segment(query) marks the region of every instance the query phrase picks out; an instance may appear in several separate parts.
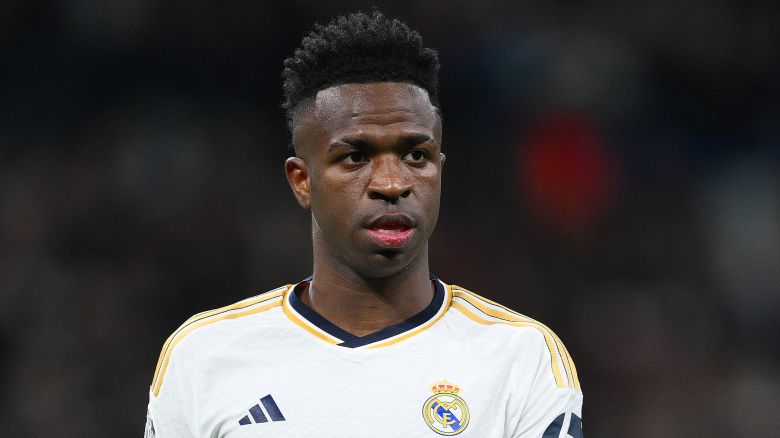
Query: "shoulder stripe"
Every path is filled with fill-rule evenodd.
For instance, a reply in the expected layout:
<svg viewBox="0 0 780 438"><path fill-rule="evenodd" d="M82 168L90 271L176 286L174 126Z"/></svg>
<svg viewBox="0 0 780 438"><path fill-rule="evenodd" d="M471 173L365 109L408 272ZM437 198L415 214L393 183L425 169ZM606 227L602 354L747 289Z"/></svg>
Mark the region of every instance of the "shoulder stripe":
<svg viewBox="0 0 780 438"><path fill-rule="evenodd" d="M577 371L573 360L565 345L559 340L559 342L565 353L569 364L572 375L573 380L575 389L580 390L580 383L578 377Z"/></svg>
<svg viewBox="0 0 780 438"><path fill-rule="evenodd" d="M187 320L166 340L157 363L152 384L154 395L158 396L172 352L175 346L190 333L196 329L222 320L238 318L262 312L282 304L279 299L290 285L288 285L248 299L243 300L231 305L197 314ZM242 312L237 312L245 309L249 309Z"/></svg>
<svg viewBox="0 0 780 438"><path fill-rule="evenodd" d="M501 309L505 309L509 312L498 311L495 307L487 305L494 303L486 299L479 300L481 297L469 291L461 290L457 297L463 299L486 315L506 321L513 322L525 322L535 325L545 336L546 340L553 339L556 351L550 351L557 365L557 355L560 355L562 363L565 369L568 385L576 387L570 368L570 360L564 349L560 340L548 327L541 323L497 304Z"/></svg>
<svg viewBox="0 0 780 438"><path fill-rule="evenodd" d="M462 288L453 288L455 297L464 301L485 316L480 316L470 311L462 304L454 306L468 317L473 316L478 319L471 319L484 324L497 323L503 323L509 325L520 325L526 327L534 327L543 334L551 355L552 369L559 387L569 386L579 389L579 382L574 364L564 344L550 328L535 320ZM567 385L564 385L560 372L558 357L566 375ZM472 315L466 314L467 311Z"/></svg>
<svg viewBox="0 0 780 438"><path fill-rule="evenodd" d="M189 318L170 335L163 346L162 351L155 370L155 381L160 370L163 356L165 356L173 339L183 330L189 325L202 319L233 310L239 310L258 303L267 298L271 298L284 289L290 287L288 285L238 302L227 306L212 310L201 312Z"/></svg>
<svg viewBox="0 0 780 438"><path fill-rule="evenodd" d="M477 315L466 308L464 305L457 301L453 301L452 307L458 310L470 319L480 324L503 324L512 326L529 327L539 328L532 325L519 322L513 322L491 321L481 318ZM551 365L553 373L557 386L561 388L565 386L560 374L557 357L555 350L549 337L543 332L542 332L551 355Z"/></svg>
<svg viewBox="0 0 780 438"><path fill-rule="evenodd" d="M462 291L469 294L475 298L489 304L499 307L517 318L521 321L527 321L538 325L548 332L555 340L558 347L561 352L562 359L565 359L564 364L567 370L570 384L573 384L576 389L580 390L580 385L575 365L565 345L555 333L546 325L536 320L506 307L489 299L467 290L461 288Z"/></svg>

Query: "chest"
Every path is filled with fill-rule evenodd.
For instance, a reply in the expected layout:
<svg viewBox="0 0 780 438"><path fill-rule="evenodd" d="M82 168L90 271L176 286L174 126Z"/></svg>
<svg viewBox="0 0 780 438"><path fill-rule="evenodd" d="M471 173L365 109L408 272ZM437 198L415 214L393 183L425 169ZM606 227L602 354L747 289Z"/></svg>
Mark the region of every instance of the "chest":
<svg viewBox="0 0 780 438"><path fill-rule="evenodd" d="M362 357L360 352L333 354L303 349L281 352L268 351L261 355L243 354L226 355L211 365L199 394L197 419L201 437L402 437L424 437L451 436L491 438L504 436L510 390L507 386L511 365L505 358L476 350L466 355L445 346L427 348Z"/></svg>

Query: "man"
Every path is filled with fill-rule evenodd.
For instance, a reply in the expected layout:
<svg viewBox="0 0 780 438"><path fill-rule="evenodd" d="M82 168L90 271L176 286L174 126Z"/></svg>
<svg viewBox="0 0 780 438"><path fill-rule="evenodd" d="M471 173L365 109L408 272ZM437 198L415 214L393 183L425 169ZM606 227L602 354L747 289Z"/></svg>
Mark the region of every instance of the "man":
<svg viewBox="0 0 780 438"><path fill-rule="evenodd" d="M314 259L312 277L220 309L198 314L183 324L166 342L151 385L147 437L427 437L458 435L465 437L580 437L582 395L572 359L559 339L546 326L457 286L447 285L428 272L428 241L437 220L444 155L441 151L442 123L437 101L438 58L434 50L423 48L420 35L401 23L377 12L352 14L315 28L284 66L285 105L296 155L285 162L286 177L299 204L311 212Z"/></svg>

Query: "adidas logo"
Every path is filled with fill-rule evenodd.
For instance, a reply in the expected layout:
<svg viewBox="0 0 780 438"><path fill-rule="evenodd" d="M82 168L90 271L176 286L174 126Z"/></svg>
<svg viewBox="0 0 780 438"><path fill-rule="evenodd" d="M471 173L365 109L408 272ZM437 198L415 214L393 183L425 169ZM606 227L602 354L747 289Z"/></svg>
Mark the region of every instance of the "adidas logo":
<svg viewBox="0 0 780 438"><path fill-rule="evenodd" d="M241 426L253 424L249 417L254 420L254 423L264 423L268 422L268 418L269 416L272 422L285 421L285 418L271 395L270 394L261 398L260 401L265 411L264 413L259 403L249 408L249 414L240 419L239 423Z"/></svg>

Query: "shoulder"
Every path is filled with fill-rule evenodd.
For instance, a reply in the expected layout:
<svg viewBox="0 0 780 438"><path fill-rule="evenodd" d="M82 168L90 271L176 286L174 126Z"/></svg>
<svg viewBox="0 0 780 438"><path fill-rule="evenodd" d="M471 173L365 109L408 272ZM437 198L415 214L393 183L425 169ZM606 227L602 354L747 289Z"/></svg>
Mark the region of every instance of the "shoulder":
<svg viewBox="0 0 780 438"><path fill-rule="evenodd" d="M482 296L456 285L451 285L452 296L450 308L458 312L465 319L482 330L494 333L504 339L522 356L537 355L545 368L549 367L556 385L561 388L567 387L579 389L579 383L575 366L573 361L565 346L558 336L547 325Z"/></svg>
<svg viewBox="0 0 780 438"><path fill-rule="evenodd" d="M157 363L151 388L154 395L158 394L168 370L170 364L174 359L174 354L178 357L188 356L199 357L202 353L207 352L225 343L233 335L240 336L243 329L261 324L273 317L273 312L266 311L281 306L284 294L293 285L286 285L262 294L242 300L227 306L199 313L189 318L170 335L163 346Z"/></svg>

